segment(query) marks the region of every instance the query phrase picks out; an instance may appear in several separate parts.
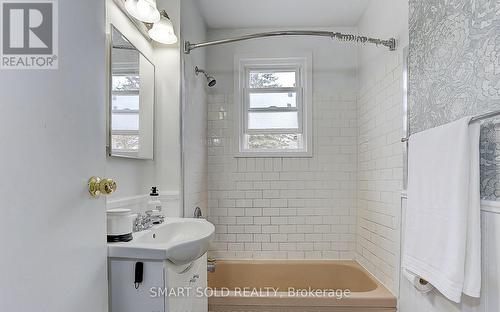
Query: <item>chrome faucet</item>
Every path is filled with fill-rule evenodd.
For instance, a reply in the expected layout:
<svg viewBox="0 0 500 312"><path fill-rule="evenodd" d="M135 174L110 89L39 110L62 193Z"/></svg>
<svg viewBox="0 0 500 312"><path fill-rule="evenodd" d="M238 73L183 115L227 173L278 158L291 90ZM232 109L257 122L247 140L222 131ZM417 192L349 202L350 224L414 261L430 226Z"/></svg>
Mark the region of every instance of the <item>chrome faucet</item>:
<svg viewBox="0 0 500 312"><path fill-rule="evenodd" d="M196 207L194 211L194 218L202 218L203 216L202 217L202 212L200 207Z"/></svg>
<svg viewBox="0 0 500 312"><path fill-rule="evenodd" d="M150 229L153 225L163 223L165 218L163 215L153 215L153 211L152 210L148 210L143 214L139 213L134 221L133 231L135 232L142 231Z"/></svg>
<svg viewBox="0 0 500 312"><path fill-rule="evenodd" d="M133 231L136 232L146 230L152 227L153 225L150 218L148 216L141 213L139 213L134 221Z"/></svg>
<svg viewBox="0 0 500 312"><path fill-rule="evenodd" d="M162 215L161 214L153 215L154 211L153 210L149 210L145 212L146 214L146 216L148 216L153 225L160 224L164 222L165 217Z"/></svg>

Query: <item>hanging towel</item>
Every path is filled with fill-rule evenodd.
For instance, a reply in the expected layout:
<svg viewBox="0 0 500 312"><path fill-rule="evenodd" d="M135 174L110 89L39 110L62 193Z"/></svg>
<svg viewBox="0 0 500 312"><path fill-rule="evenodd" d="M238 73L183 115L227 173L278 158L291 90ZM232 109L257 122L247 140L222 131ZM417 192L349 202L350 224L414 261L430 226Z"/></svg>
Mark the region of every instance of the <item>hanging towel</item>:
<svg viewBox="0 0 500 312"><path fill-rule="evenodd" d="M411 283L420 293L425 294L431 291L432 291L433 287L432 285L423 279L409 271L405 269L403 269L403 274Z"/></svg>
<svg viewBox="0 0 500 312"><path fill-rule="evenodd" d="M469 124L471 116L454 122L414 134L409 138L408 177L408 203L406 212L405 233L402 267L429 282L451 301L460 302L462 293L472 297L479 297L481 281L481 254L479 172L479 146L480 124Z"/></svg>

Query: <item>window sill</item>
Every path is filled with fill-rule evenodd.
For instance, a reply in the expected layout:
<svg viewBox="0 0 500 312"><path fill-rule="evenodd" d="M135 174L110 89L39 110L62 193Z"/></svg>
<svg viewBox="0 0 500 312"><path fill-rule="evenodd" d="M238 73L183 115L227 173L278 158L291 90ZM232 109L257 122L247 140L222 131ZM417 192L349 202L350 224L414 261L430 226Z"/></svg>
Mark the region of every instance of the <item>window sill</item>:
<svg viewBox="0 0 500 312"><path fill-rule="evenodd" d="M287 152L269 152L257 151L255 152L245 151L243 152L239 152L235 153L234 157L237 158L310 158L314 157L312 151L298 152L293 151Z"/></svg>

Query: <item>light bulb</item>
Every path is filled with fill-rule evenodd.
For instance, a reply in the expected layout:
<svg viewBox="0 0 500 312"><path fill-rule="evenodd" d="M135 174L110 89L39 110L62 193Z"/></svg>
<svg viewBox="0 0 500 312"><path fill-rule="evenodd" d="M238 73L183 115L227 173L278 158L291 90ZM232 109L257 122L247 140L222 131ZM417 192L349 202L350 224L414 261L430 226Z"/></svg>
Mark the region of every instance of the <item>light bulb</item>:
<svg viewBox="0 0 500 312"><path fill-rule="evenodd" d="M125 7L127 11L131 16L140 21L147 23L154 23L160 21L160 14L156 7L156 0L125 0Z"/></svg>
<svg viewBox="0 0 500 312"><path fill-rule="evenodd" d="M163 13L160 21L154 23L152 27L148 32L149 36L154 40L161 43L166 44L173 44L177 42L177 37L174 30L173 25L171 21L166 14L164 16Z"/></svg>
<svg viewBox="0 0 500 312"><path fill-rule="evenodd" d="M144 0L138 0L137 5L137 11L140 16L145 16L147 17L150 12L151 8L151 6Z"/></svg>

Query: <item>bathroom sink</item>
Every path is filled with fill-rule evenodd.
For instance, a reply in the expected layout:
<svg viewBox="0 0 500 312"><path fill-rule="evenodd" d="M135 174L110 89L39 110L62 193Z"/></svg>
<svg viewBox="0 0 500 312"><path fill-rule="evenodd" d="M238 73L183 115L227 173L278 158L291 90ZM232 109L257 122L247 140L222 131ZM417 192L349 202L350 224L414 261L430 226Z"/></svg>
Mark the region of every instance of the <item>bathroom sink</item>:
<svg viewBox="0 0 500 312"><path fill-rule="evenodd" d="M203 219L181 218L166 218L164 223L155 226L149 230L133 233L133 240L129 242L112 243L108 243L108 257L113 258L125 258L149 260L168 260L177 265L181 265L189 263L202 256L208 249L209 243L214 236L215 228L213 224Z"/></svg>

